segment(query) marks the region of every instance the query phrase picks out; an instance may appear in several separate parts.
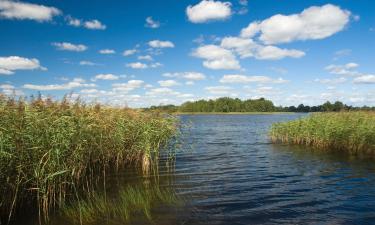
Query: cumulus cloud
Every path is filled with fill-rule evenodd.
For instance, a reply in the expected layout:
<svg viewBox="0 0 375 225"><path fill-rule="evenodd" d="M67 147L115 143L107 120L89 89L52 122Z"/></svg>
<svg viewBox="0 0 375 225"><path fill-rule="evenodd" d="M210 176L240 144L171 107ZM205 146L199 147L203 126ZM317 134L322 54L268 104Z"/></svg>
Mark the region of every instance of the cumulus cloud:
<svg viewBox="0 0 375 225"><path fill-rule="evenodd" d="M358 77L357 77L353 79L353 82L357 84L375 84L375 75L363 75Z"/></svg>
<svg viewBox="0 0 375 225"><path fill-rule="evenodd" d="M221 83L273 83L280 84L289 82L289 81L282 78L273 79L273 78L266 76L249 76L243 75L234 74L230 75L224 75L220 80Z"/></svg>
<svg viewBox="0 0 375 225"><path fill-rule="evenodd" d="M51 44L56 47L59 50L71 51L80 52L85 51L89 48L88 47L82 44L74 44L67 42L55 42Z"/></svg>
<svg viewBox="0 0 375 225"><path fill-rule="evenodd" d="M113 88L113 91L118 92L123 92L127 93L135 89L139 88L143 86L144 82L143 80L129 80L128 82L122 83L116 83L112 84Z"/></svg>
<svg viewBox="0 0 375 225"><path fill-rule="evenodd" d="M151 28L155 29L160 27L160 22L155 20L151 17L147 17L146 19L146 23L145 26Z"/></svg>
<svg viewBox="0 0 375 225"><path fill-rule="evenodd" d="M163 87L168 87L177 86L181 84L174 80L161 80L157 82L159 83L159 85Z"/></svg>
<svg viewBox="0 0 375 225"><path fill-rule="evenodd" d="M315 79L314 81L319 83L324 84L332 85L339 84L343 83L347 81L347 79L343 77L339 77L341 78L333 79Z"/></svg>
<svg viewBox="0 0 375 225"><path fill-rule="evenodd" d="M356 63L351 62L353 63L348 63L344 65L338 65L332 64L325 67L326 70L330 72L329 73L338 75L353 76L357 76L362 74L355 70L359 65Z"/></svg>
<svg viewBox="0 0 375 225"><path fill-rule="evenodd" d="M226 37L221 40L220 46L224 48L232 50L236 53L242 58L253 57L257 59L264 60L278 60L286 57L299 58L304 56L306 54L302 51L293 49L282 49L278 47L274 46L264 46L260 44L256 43L251 39L247 38L235 37Z"/></svg>
<svg viewBox="0 0 375 225"><path fill-rule="evenodd" d="M106 29L106 25L102 24L99 20L95 19L87 21L83 21L79 19L73 17L69 15L65 17L66 22L67 20L68 25L78 27L84 27L88 29L97 30L104 30Z"/></svg>
<svg viewBox="0 0 375 225"><path fill-rule="evenodd" d="M164 73L163 75L164 77L168 77L179 78L194 81L203 80L207 77L202 73L196 72L177 72L175 73Z"/></svg>
<svg viewBox="0 0 375 225"><path fill-rule="evenodd" d="M211 21L228 19L232 14L232 12L231 8L232 4L229 2L225 2L210 0L204 0L193 6L189 5L186 9L186 13L189 21L193 23L203 23Z"/></svg>
<svg viewBox="0 0 375 225"><path fill-rule="evenodd" d="M42 5L21 2L17 1L1 0L0 3L0 17L8 19L14 19L25 20L23 19L35 20L39 22L48 21L52 20L53 17L61 14L62 12L58 9L54 7L50 7Z"/></svg>
<svg viewBox="0 0 375 225"><path fill-rule="evenodd" d="M103 49L99 50L99 53L102 54L115 54L116 53L115 50L111 49Z"/></svg>
<svg viewBox="0 0 375 225"><path fill-rule="evenodd" d="M46 70L46 68L41 66L39 60L34 58L30 58L32 59L16 56L10 56L8 57L0 57L0 74L7 75L15 74L14 73L15 70L36 70L34 69Z"/></svg>
<svg viewBox="0 0 375 225"><path fill-rule="evenodd" d="M97 85L84 82L86 81L80 78L75 78L70 82L62 84L58 84L42 85L27 84L23 85L23 88L27 89L43 91L63 90L68 90L76 88L87 87L94 87Z"/></svg>
<svg viewBox="0 0 375 225"><path fill-rule="evenodd" d="M106 25L103 24L98 20L95 19L90 21L85 21L83 24L84 27L88 29L99 30L104 30L106 29Z"/></svg>
<svg viewBox="0 0 375 225"><path fill-rule="evenodd" d="M145 60L152 61L153 60L152 56L148 55L141 55L143 56L138 56L138 59L141 60Z"/></svg>
<svg viewBox="0 0 375 225"><path fill-rule="evenodd" d="M241 37L248 38L254 37L255 35L259 34L259 39L267 44L286 43L298 40L313 40L326 38L344 29L350 19L351 12L340 8L340 7L331 4L327 4L322 6L313 6L306 9L299 14L286 15L278 14L262 21L256 21L251 23L241 31Z"/></svg>
<svg viewBox="0 0 375 225"><path fill-rule="evenodd" d="M137 49L127 49L129 50L124 50L123 55L124 56L129 56L135 54L137 51Z"/></svg>
<svg viewBox="0 0 375 225"><path fill-rule="evenodd" d="M233 88L226 86L208 86L210 87L205 87L205 90L211 94L226 95L228 95L233 89Z"/></svg>
<svg viewBox="0 0 375 225"><path fill-rule="evenodd" d="M96 75L93 79L92 77L92 81L103 80L118 80L119 78L119 76L111 74L100 74Z"/></svg>
<svg viewBox="0 0 375 225"><path fill-rule="evenodd" d="M157 40L153 40L148 42L149 46L153 48L172 48L176 46L170 41L163 41Z"/></svg>
<svg viewBox="0 0 375 225"><path fill-rule="evenodd" d="M276 60L281 59L286 57L299 58L304 56L306 54L302 51L293 49L284 49L274 46L265 46L258 48L258 49L256 53L255 58L265 60Z"/></svg>
<svg viewBox="0 0 375 225"><path fill-rule="evenodd" d="M126 64L126 66L134 69L144 69L148 68L148 65L140 62L132 62L134 63L130 63Z"/></svg>
<svg viewBox="0 0 375 225"><path fill-rule="evenodd" d="M180 93L169 88L165 87L160 87L162 88L155 88L151 89L148 91L146 93L147 96L152 96L156 97L159 96L163 96L167 95L174 96L181 94Z"/></svg>
<svg viewBox="0 0 375 225"><path fill-rule="evenodd" d="M236 58L231 51L216 45L205 45L199 47L193 51L192 55L199 58L205 59L203 62L203 66L210 69L239 69L241 68L239 63Z"/></svg>

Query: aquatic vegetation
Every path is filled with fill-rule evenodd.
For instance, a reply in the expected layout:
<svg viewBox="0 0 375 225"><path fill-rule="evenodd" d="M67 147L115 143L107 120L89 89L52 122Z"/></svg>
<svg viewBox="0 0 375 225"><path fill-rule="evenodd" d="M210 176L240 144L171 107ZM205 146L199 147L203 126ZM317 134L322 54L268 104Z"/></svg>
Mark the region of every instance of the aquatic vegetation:
<svg viewBox="0 0 375 225"><path fill-rule="evenodd" d="M145 219L148 221L153 221L153 209L156 207L174 207L181 205L182 201L173 191L167 188L163 188L155 184L150 185L129 185L124 187L119 190L115 197L110 198L103 194L94 194L87 199L78 201L62 209L62 217L68 224L83 224L87 225L92 224L125 224L136 218L139 220Z"/></svg>
<svg viewBox="0 0 375 225"><path fill-rule="evenodd" d="M47 219L51 209L63 206L67 199L76 198L79 192L89 192L95 189L101 177L105 177L107 172L111 168L118 168L133 164L140 164L145 155L150 158L158 154L160 149L176 134L176 119L153 113L145 113L125 108L116 108L99 105L87 105L77 100L73 103L66 98L60 102L39 98L28 101L0 96L0 217L3 221L11 219L17 211L25 208L38 209L39 217Z"/></svg>
<svg viewBox="0 0 375 225"><path fill-rule="evenodd" d="M352 112L316 113L304 118L292 121L273 124L269 134L273 142L279 142L311 146L323 149L345 150L355 154L358 153L375 153L375 112Z"/></svg>

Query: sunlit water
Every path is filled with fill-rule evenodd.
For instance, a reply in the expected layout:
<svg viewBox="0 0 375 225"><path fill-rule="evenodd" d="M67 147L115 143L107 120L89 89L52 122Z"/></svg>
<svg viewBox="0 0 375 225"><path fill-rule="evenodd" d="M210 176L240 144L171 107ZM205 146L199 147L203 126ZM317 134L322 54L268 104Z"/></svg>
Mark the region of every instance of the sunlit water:
<svg viewBox="0 0 375 225"><path fill-rule="evenodd" d="M268 130L272 123L294 119L305 115L185 115L180 117L184 127L182 137L182 150L178 152L173 172L166 172L163 160L160 164L160 171L159 182L161 187L167 187L173 190L184 202L183 206L165 207L161 204L155 204L152 224L293 224L375 224L375 161L362 159L341 154L322 152L306 148L271 144L267 136ZM115 181L107 185L117 186L149 182L136 173L127 173L111 178ZM68 224L67 220L62 220L58 217L53 220L53 224ZM136 224L145 224L146 220L135 218L132 222Z"/></svg>

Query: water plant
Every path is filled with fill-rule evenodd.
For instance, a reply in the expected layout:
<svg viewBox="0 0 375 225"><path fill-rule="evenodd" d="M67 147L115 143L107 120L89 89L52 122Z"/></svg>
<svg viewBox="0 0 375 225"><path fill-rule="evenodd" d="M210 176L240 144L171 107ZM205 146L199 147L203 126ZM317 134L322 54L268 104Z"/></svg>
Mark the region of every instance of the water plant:
<svg viewBox="0 0 375 225"><path fill-rule="evenodd" d="M269 134L272 141L276 143L277 142L296 144L311 146L323 149L342 150L355 154L371 154L375 153L375 112L367 112L363 111L353 112L349 111L345 112L315 113L303 118L297 120L286 122L277 123L273 124Z"/></svg>
<svg viewBox="0 0 375 225"><path fill-rule="evenodd" d="M153 211L156 207L160 209L161 208L175 207L181 205L182 201L172 190L166 187L162 187L153 183L148 185L139 184L135 185L128 185L121 188L113 197L109 197L103 193L99 194L93 194L88 198L77 201L63 208L61 214L62 218L69 224L83 224L87 225L94 224L125 224L129 223L133 220L141 220L149 222L152 222L153 218Z"/></svg>
<svg viewBox="0 0 375 225"><path fill-rule="evenodd" d="M176 134L176 119L153 113L146 113L126 108L115 108L98 104L88 105L78 100L71 102L67 97L60 101L54 101L50 98L44 99L40 97L29 100L11 98L0 95L0 217L2 221L10 220L18 212L27 207L31 208L37 208L40 220L48 218L50 210L64 206L66 200L74 198L81 192L89 192L95 189L101 177L105 176L110 167L121 168L131 164L138 164L145 156L149 157L157 155L159 151Z"/></svg>

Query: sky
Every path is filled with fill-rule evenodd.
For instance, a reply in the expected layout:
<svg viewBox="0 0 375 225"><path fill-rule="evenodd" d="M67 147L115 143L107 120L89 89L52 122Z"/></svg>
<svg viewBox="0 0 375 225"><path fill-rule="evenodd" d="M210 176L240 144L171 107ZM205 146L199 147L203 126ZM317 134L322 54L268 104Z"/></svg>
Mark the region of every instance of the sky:
<svg viewBox="0 0 375 225"><path fill-rule="evenodd" d="M153 105L179 104L200 99L214 99L220 97L237 97L241 99L253 99L262 97L272 100L275 105L287 106L300 104L315 105L338 100L353 106L375 106L375 13L375 3L371 0L313 0L309 1L291 0L234 0L230 1L208 0L139 0L135 1L87 0L36 0L20 1L0 0L0 92L6 95L27 96L39 93L59 100L68 93L71 98L80 98L86 101L119 106L146 107Z"/></svg>

